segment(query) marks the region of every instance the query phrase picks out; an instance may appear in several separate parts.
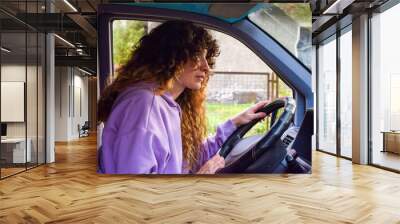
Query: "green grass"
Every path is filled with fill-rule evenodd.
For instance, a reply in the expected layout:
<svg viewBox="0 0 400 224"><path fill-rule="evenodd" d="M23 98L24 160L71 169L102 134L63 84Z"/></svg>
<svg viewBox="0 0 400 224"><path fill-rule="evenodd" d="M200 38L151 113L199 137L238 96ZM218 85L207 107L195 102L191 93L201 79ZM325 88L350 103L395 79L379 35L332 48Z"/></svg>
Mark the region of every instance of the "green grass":
<svg viewBox="0 0 400 224"><path fill-rule="evenodd" d="M208 134L214 135L218 125L224 122L253 105L252 103L246 104L233 104L213 103L206 103L206 116L208 121L207 128ZM262 134L266 132L267 128L266 122L260 122L251 129L246 135Z"/></svg>

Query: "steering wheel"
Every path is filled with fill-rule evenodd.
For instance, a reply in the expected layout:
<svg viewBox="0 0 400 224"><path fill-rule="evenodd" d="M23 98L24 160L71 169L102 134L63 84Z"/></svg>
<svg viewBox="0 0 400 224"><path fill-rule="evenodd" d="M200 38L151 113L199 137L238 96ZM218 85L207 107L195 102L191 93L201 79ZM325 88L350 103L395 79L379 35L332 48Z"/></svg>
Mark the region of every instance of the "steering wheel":
<svg viewBox="0 0 400 224"><path fill-rule="evenodd" d="M243 136L255 125L263 119L256 119L248 123L238 127L224 143L219 152L220 156L227 158L227 157L239 142L247 149L243 150L246 151L240 158L217 172L220 173L232 173L243 172L261 156L273 146L279 140L282 135L289 127L295 112L296 107L294 98L285 97L287 98L281 98L274 101L257 111L266 113L268 115L273 114L271 121L271 128L264 136L254 136L244 139ZM280 108L284 108L283 112L275 122L277 112ZM281 153L286 153L286 151Z"/></svg>

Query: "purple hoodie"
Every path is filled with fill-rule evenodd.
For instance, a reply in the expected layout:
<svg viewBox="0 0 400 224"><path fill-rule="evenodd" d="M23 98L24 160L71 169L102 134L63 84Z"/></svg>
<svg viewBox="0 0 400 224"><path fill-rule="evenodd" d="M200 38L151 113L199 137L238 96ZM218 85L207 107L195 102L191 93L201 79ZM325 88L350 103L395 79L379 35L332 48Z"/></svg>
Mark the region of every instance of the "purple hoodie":
<svg viewBox="0 0 400 224"><path fill-rule="evenodd" d="M188 170L186 167L187 162L183 161L181 131L181 111L180 107L169 93L161 95L155 95L153 91L156 85L151 83L140 83L123 91L116 100L113 106L112 111L104 127L102 135L102 145L99 151L99 173L114 174L146 174L150 173L159 174L176 174L195 173L208 160L215 155L224 142L236 128L232 121L229 120L218 127L216 135L205 140L201 147L201 154L195 170Z"/></svg>

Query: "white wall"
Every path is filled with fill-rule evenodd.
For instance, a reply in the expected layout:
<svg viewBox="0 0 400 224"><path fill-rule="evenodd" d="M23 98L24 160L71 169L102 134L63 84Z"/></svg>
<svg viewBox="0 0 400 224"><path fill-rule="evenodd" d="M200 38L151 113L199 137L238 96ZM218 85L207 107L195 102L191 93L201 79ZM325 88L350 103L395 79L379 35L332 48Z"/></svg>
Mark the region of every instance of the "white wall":
<svg viewBox="0 0 400 224"><path fill-rule="evenodd" d="M45 132L44 101L45 97L44 82L44 76L41 66L32 65L28 65L17 63L10 63L8 64L2 64L1 69L1 81L22 82L24 82L26 86L26 106L24 101L20 112L25 113L26 111L26 120L21 122L7 122L7 137L12 138L24 138L25 134L29 140L30 144L32 159L31 161L36 162L37 158L39 163L44 163L44 159L45 141L44 136ZM12 111L6 111L13 109L9 107L1 108L2 112L12 113ZM20 90L22 95L24 94L24 90ZM6 95L1 97L7 97Z"/></svg>
<svg viewBox="0 0 400 224"><path fill-rule="evenodd" d="M82 126L88 119L88 78L82 75L85 75L75 68L69 67L56 67L55 113L55 141L67 141L79 138L78 128L78 124Z"/></svg>
<svg viewBox="0 0 400 224"><path fill-rule="evenodd" d="M26 74L26 68L29 75L34 68L36 74L36 67L30 66L25 67L25 65L15 64L3 64L1 67L1 81L11 81L26 82L25 78ZM25 122L7 122L7 137L25 137ZM36 98L36 89L32 89L28 88L27 97L28 97L27 102L29 103L34 100L31 98ZM28 123L36 119L36 114L27 113ZM33 81L29 80L30 84L36 85L36 83L30 83ZM7 110L7 108L1 108L1 110ZM28 125L28 129L32 126L33 125ZM30 105L36 107L36 103L35 105ZM28 131L28 138L30 132ZM28 91L32 90L33 92Z"/></svg>
<svg viewBox="0 0 400 224"><path fill-rule="evenodd" d="M26 83L25 77L26 73L25 68L26 70L25 63L24 65L12 64L5 64L1 66L1 81L4 82L21 82ZM8 136L20 137L24 137L25 135L24 121L23 115L24 117L24 105L23 107L19 109L23 110L18 112L19 115L22 111L22 121L20 122L7 122L8 126ZM10 108L3 107L1 108L2 114L6 113L10 113ZM24 98L24 90L23 88L19 94L22 94L22 98ZM2 96L2 98L9 98L6 96ZM30 70L29 66L27 70ZM4 93L4 90L2 90L2 93ZM1 119L4 120L4 118ZM3 103L2 104L4 107Z"/></svg>
<svg viewBox="0 0 400 224"><path fill-rule="evenodd" d="M2 65L1 68L1 80L4 81L18 81L25 82L25 63L24 65L14 64L10 64L6 65ZM26 126L24 122L9 122L11 123L7 123L7 137L25 137L25 126ZM8 108L1 108L1 110L5 110Z"/></svg>
<svg viewBox="0 0 400 224"><path fill-rule="evenodd" d="M213 70L218 71L243 72L250 72L271 73L272 71L257 55L241 42L234 38L221 32L215 31L211 31L211 33L217 41L219 45L220 49L220 55L216 59L216 66Z"/></svg>
<svg viewBox="0 0 400 224"><path fill-rule="evenodd" d="M69 100L68 92L69 92L68 88L70 82L69 71L68 67L56 67L55 70L55 141L68 141L68 123L67 125L69 114L68 110L69 106L68 100Z"/></svg>
<svg viewBox="0 0 400 224"><path fill-rule="evenodd" d="M77 70L74 70L74 80L73 84L74 88L74 93L73 91L74 96L70 96L74 99L74 102L70 104L75 106L72 108L71 131L72 138L77 138L79 137L78 128L78 123L81 127L83 125L85 121L88 121L88 78L86 77L81 76L82 73L80 73L76 74Z"/></svg>

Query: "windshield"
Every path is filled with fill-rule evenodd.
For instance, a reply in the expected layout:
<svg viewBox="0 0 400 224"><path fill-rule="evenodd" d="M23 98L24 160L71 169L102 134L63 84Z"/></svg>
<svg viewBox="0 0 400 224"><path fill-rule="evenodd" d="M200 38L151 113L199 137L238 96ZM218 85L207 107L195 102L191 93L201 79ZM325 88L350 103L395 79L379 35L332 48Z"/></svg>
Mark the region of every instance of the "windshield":
<svg viewBox="0 0 400 224"><path fill-rule="evenodd" d="M312 22L311 17L312 17L310 5L306 3L264 3L262 7L248 16L250 20L270 35L296 57L306 66L311 70L311 30Z"/></svg>

